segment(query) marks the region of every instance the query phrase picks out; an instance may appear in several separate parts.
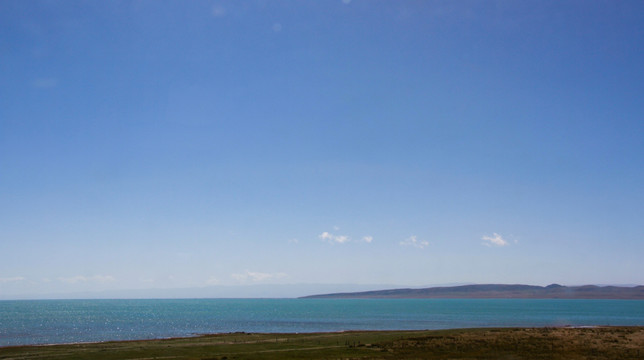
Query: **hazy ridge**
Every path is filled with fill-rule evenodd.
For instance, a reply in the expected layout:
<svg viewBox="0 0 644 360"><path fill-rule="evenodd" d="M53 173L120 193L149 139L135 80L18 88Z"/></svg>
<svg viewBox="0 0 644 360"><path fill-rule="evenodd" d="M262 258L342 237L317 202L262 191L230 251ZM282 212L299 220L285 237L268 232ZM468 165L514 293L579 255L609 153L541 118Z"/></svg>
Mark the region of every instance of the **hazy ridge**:
<svg viewBox="0 0 644 360"><path fill-rule="evenodd" d="M307 296L302 298L379 298L383 299L390 298L497 298L520 299L633 299L644 300L644 286L636 286L632 287L585 285L581 286L564 286L555 284L540 286L515 284L511 285L501 284L481 284L479 285L469 285L446 287L434 287L418 289L407 288L371 291L324 294Z"/></svg>

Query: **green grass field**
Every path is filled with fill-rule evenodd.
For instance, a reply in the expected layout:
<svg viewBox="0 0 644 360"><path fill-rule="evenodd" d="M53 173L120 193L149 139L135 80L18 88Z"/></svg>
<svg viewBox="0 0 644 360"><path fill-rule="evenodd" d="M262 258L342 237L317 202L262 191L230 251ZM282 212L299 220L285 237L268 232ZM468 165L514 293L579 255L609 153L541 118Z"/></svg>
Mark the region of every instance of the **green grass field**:
<svg viewBox="0 0 644 360"><path fill-rule="evenodd" d="M644 359L644 327L602 327L598 328L529 328L467 329L428 331L389 331L295 334L254 334L240 333L209 335L191 338L64 345L8 347L0 348L0 359L173 359L389 359Z"/></svg>

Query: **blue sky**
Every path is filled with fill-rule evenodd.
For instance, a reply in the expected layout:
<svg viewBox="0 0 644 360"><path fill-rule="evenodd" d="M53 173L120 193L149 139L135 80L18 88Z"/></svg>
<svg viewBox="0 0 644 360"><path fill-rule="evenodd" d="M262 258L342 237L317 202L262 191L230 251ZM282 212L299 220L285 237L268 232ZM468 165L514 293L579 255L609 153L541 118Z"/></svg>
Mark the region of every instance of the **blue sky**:
<svg viewBox="0 0 644 360"><path fill-rule="evenodd" d="M391 284L417 286L448 283L611 284L644 284L644 105L644 3L637 1L312 1L109 1L2 1L0 7L0 298L63 292L266 284Z"/></svg>

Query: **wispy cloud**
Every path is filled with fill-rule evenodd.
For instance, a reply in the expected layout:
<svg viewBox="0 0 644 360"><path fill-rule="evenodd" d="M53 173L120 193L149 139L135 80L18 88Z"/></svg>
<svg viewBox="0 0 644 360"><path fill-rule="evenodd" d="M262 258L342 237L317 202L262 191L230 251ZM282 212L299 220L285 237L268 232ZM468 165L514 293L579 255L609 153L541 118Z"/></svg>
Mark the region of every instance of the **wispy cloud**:
<svg viewBox="0 0 644 360"><path fill-rule="evenodd" d="M368 235L362 238L363 241L367 243L371 243L373 241L373 237Z"/></svg>
<svg viewBox="0 0 644 360"><path fill-rule="evenodd" d="M480 239L486 241L482 243L487 246L505 246L509 244L501 235L497 233L493 233L493 236L489 236L485 235Z"/></svg>
<svg viewBox="0 0 644 360"><path fill-rule="evenodd" d="M212 7L212 13L213 17L219 18L225 16L226 14L226 9L222 6L220 5L216 5Z"/></svg>
<svg viewBox="0 0 644 360"><path fill-rule="evenodd" d="M331 243L339 243L341 244L350 241L349 237L345 235L335 235L328 232L324 232L318 236L321 239L327 241Z"/></svg>
<svg viewBox="0 0 644 360"><path fill-rule="evenodd" d="M429 245L429 242L424 240L420 241L418 240L416 235L413 235L411 236L405 240L400 242L401 247L402 246L410 246L422 249Z"/></svg>
<svg viewBox="0 0 644 360"><path fill-rule="evenodd" d="M53 78L39 78L32 81L32 85L34 88L41 89L47 89L56 87L58 83L57 79Z"/></svg>
<svg viewBox="0 0 644 360"><path fill-rule="evenodd" d="M259 282L273 279L282 278L288 276L284 273L269 273L255 272L246 270L244 273L231 274L231 277L236 280L242 282L250 281L255 282Z"/></svg>
<svg viewBox="0 0 644 360"><path fill-rule="evenodd" d="M220 282L216 277L212 276L210 278L206 280L206 284L209 285L215 285L220 284Z"/></svg>
<svg viewBox="0 0 644 360"><path fill-rule="evenodd" d="M0 283L18 282L26 280L27 279L21 276L17 276L15 277L8 277L0 278Z"/></svg>
<svg viewBox="0 0 644 360"><path fill-rule="evenodd" d="M76 283L89 281L87 277L78 275L79 276L67 277L59 277L58 280L62 282L73 284Z"/></svg>
<svg viewBox="0 0 644 360"><path fill-rule="evenodd" d="M59 281L71 284L90 282L105 283L112 282L116 280L113 276L109 275L97 275L89 277L79 275L71 277L59 277L58 279Z"/></svg>

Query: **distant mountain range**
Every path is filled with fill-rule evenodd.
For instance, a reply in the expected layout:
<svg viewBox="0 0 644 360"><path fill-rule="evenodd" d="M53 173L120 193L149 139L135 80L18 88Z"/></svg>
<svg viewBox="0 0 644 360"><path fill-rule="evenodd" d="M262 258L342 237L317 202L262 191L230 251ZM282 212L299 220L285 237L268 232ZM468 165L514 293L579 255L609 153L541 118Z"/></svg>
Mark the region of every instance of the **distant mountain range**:
<svg viewBox="0 0 644 360"><path fill-rule="evenodd" d="M337 293L307 296L302 298L339 298L364 299L375 298L379 299L396 298L478 298L482 299L490 298L525 299L631 299L644 300L644 286L625 287L617 286L598 286L594 285L574 286L564 286L556 284L545 286L492 284L482 284L480 285L469 285L446 287L435 287L416 289L409 288L372 291Z"/></svg>

